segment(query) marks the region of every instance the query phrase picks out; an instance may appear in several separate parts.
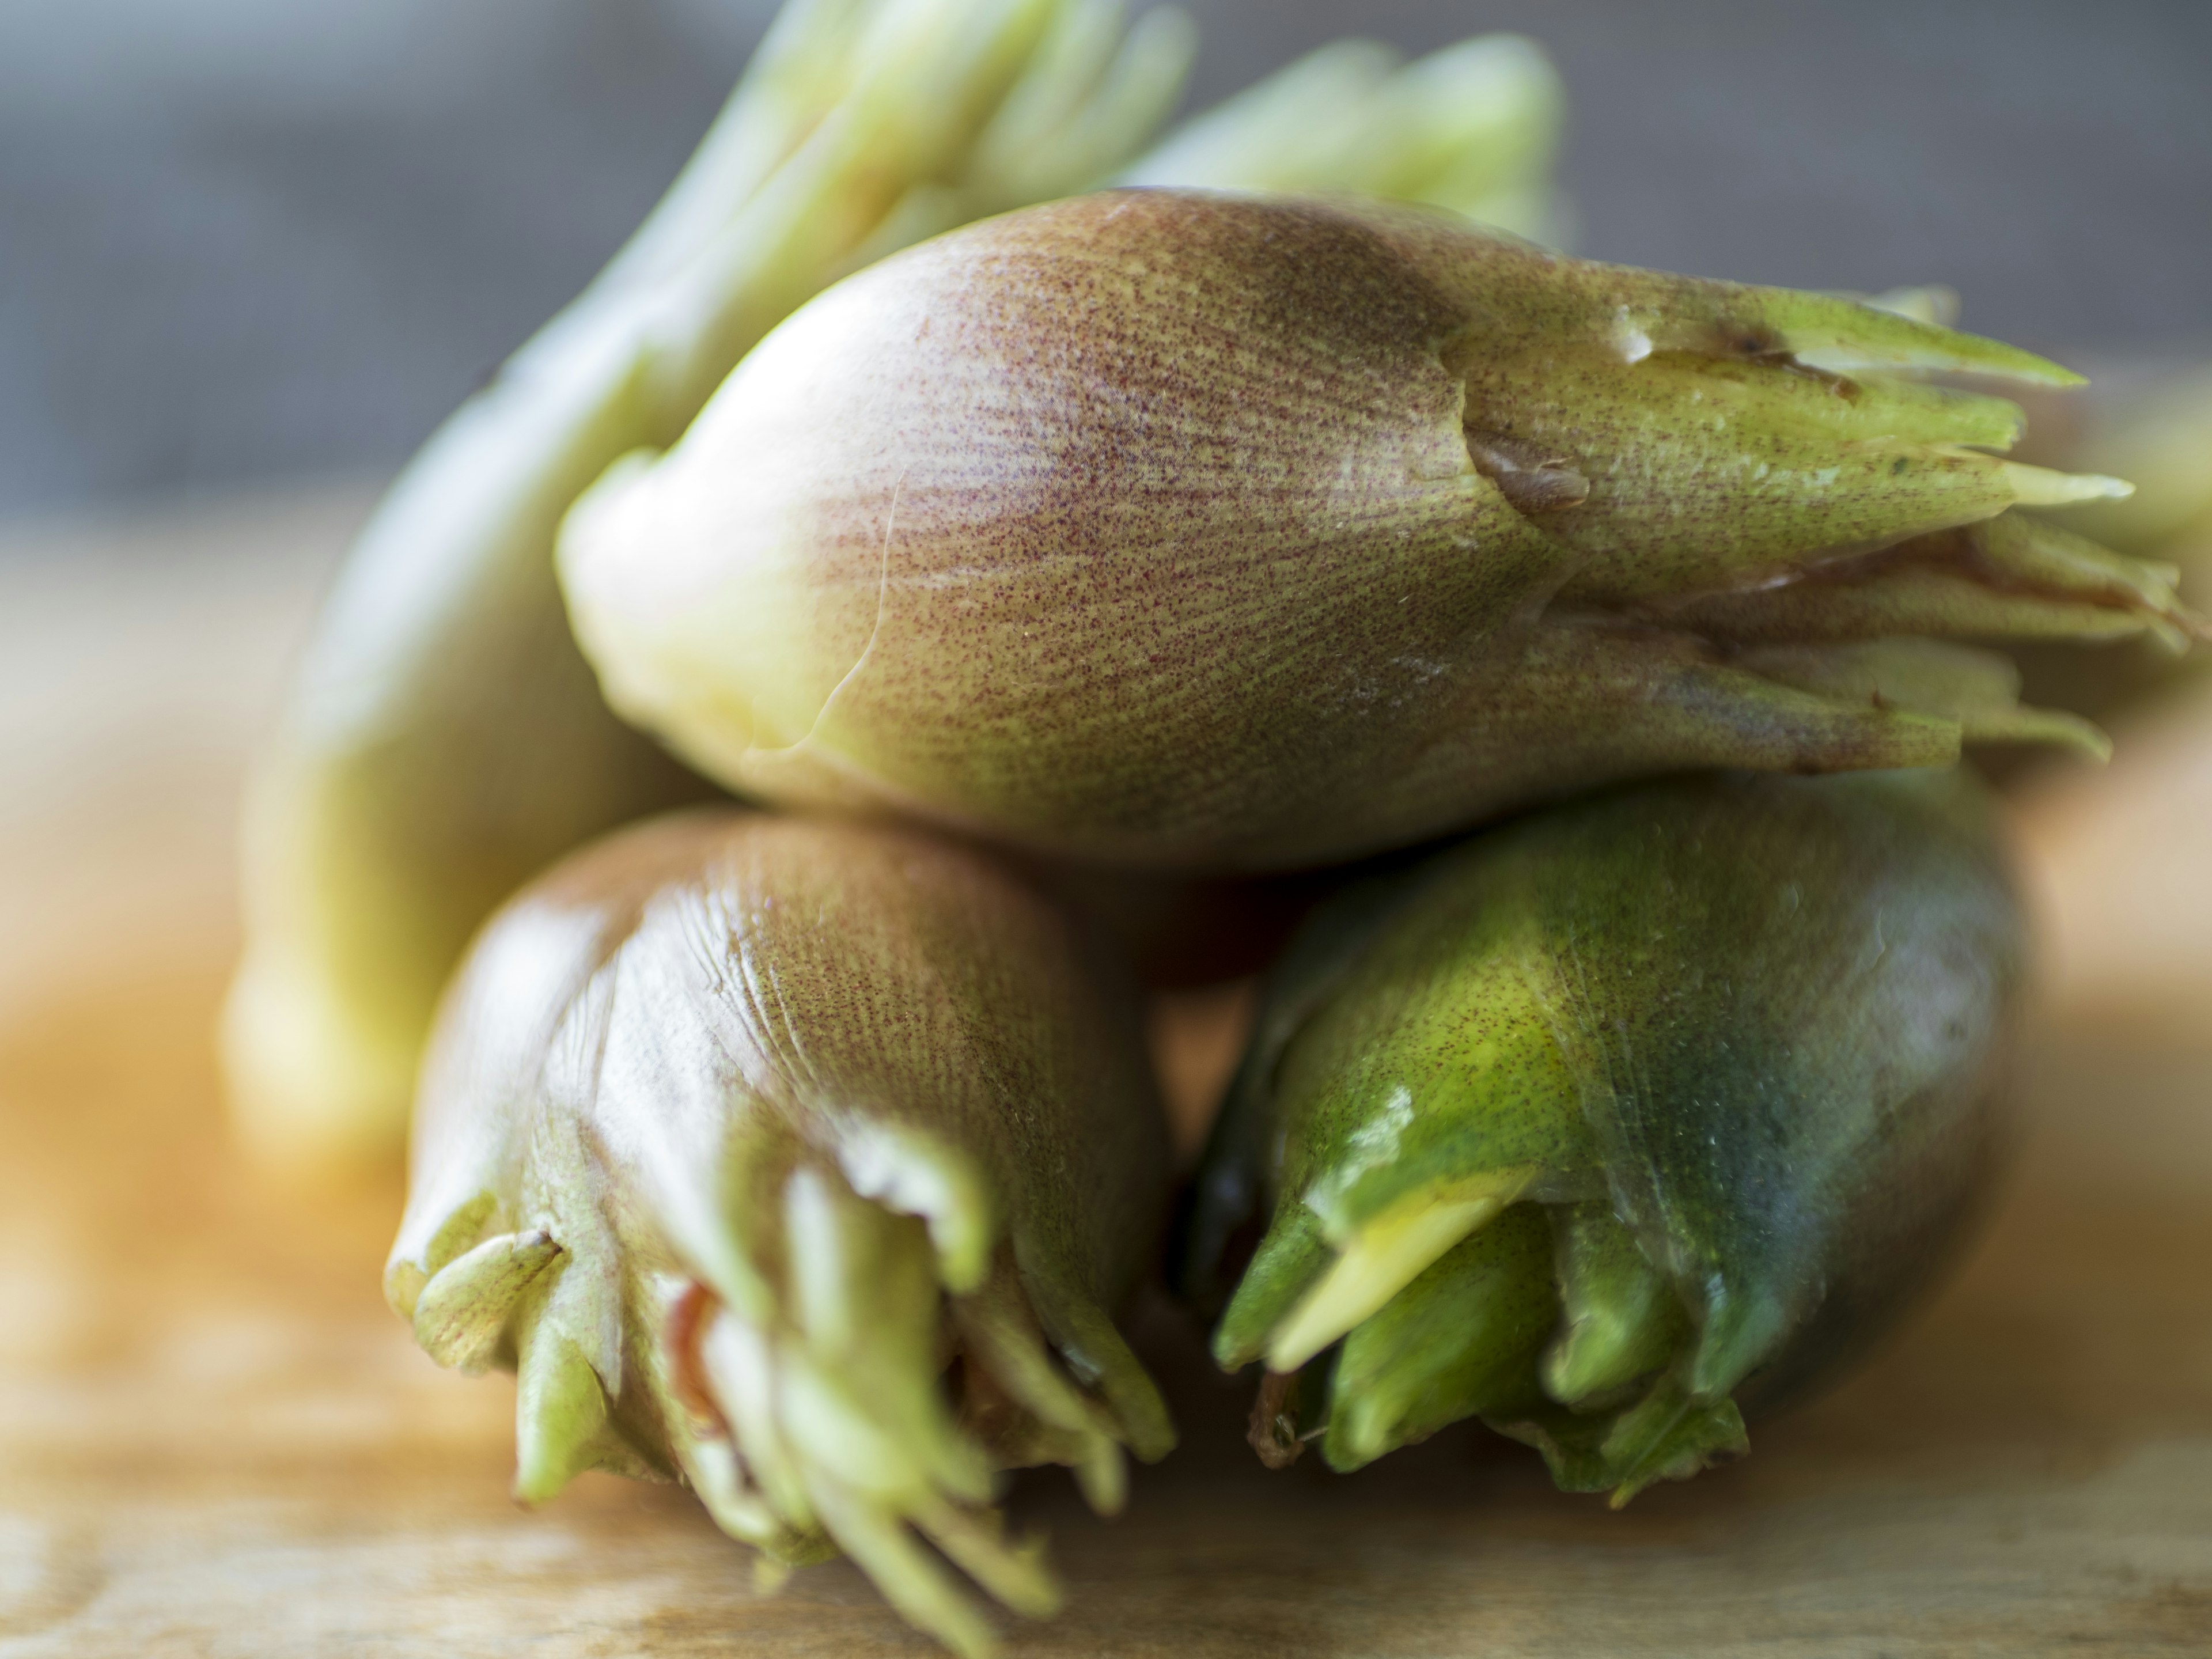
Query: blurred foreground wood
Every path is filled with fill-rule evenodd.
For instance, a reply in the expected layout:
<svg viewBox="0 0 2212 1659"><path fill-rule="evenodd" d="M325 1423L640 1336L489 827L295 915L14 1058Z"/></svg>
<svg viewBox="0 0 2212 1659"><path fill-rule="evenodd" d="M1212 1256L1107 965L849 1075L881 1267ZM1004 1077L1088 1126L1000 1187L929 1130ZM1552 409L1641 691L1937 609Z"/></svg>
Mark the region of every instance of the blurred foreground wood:
<svg viewBox="0 0 2212 1659"><path fill-rule="evenodd" d="M380 1304L376 1279L398 1199L392 1181L341 1194L274 1191L232 1158L222 1137L208 1034L231 950L228 823L240 759L356 499L345 495L161 528L119 551L110 536L0 552L0 1656L927 1654L847 1565L805 1570L776 1598L755 1595L746 1559L681 1492L592 1477L535 1514L507 1502L513 1385L437 1372ZM1012 1653L1210 1656L2153 1654L2212 1652L2212 848L2202 833L2108 822L2069 780L2033 812L2039 885L2077 949L2036 1040L2028 1086L2037 1126L1988 1237L1952 1288L1872 1367L1821 1404L1755 1433L1746 1463L1644 1496L1623 1514L1551 1492L1532 1454L1456 1431L1347 1480L1310 1462L1271 1476L1242 1444L1245 1386L1212 1376L1191 1332L1164 1308L1146 1314L1146 1341L1177 1404L1185 1449L1137 1480L1127 1515L1095 1522L1056 1474L1018 1486L1017 1514L1051 1534L1071 1602L1056 1624L1008 1628ZM2166 920L2156 995L2122 987L2130 1017L2112 1018L2093 965L2129 953L2082 920L2115 915L2106 844L2203 867L2188 880L2130 869L2127 881L2194 909ZM2172 801L2118 776L2106 795L2154 818ZM2197 749L2212 778L2212 708Z"/></svg>

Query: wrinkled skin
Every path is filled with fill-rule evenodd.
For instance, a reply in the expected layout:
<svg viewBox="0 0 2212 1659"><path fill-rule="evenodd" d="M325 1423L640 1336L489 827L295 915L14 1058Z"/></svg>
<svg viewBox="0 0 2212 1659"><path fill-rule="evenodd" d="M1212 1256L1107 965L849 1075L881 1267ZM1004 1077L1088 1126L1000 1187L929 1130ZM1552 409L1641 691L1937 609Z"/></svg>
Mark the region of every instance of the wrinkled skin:
<svg viewBox="0 0 2212 1659"><path fill-rule="evenodd" d="M1164 1180L1164 1127L1132 1010L1059 912L988 860L921 835L703 811L637 827L572 858L503 908L478 940L444 1004L421 1091L409 1207L386 1273L386 1295L441 1364L519 1370L517 1495L538 1500L586 1468L687 1480L724 1528L785 1565L846 1550L909 1618L967 1654L991 1646L985 1620L914 1533L1017 1610L1048 1613L1057 1593L1035 1546L1007 1544L990 1504L998 1469L1048 1462L1072 1465L1095 1508L1119 1507L1125 1449L1155 1459L1174 1441L1159 1395L1109 1317L1152 1258Z"/></svg>
<svg viewBox="0 0 2212 1659"><path fill-rule="evenodd" d="M946 235L848 279L758 347L665 457L633 456L578 504L560 555L573 620L613 705L731 787L775 801L929 817L1047 852L1175 867L1291 867L1361 854L1626 776L1717 764L1795 771L1949 764L1965 736L2100 741L2078 722L2019 709L2005 663L1946 641L2180 634L2185 623L2156 574L2008 509L2124 489L2003 462L2020 412L2007 401L1937 390L1901 371L1956 368L2050 383L2072 377L2021 352L1844 301L1591 265L1410 208L1164 191L1109 192L1028 210Z"/></svg>
<svg viewBox="0 0 2212 1659"><path fill-rule="evenodd" d="M1745 1447L1741 1410L1819 1385L1885 1329L1950 1253L2004 1141L2003 1086L2023 979L2021 923L1986 801L1962 774L1878 774L1817 781L1729 775L1645 786L1542 813L1348 894L1316 916L1273 973L1255 1037L1203 1165L1185 1236L1185 1285L1217 1305L1237 1236L1267 1226L1213 1338L1224 1366L1268 1365L1255 1444L1278 1462L1316 1434L1331 1464L1349 1468L1469 1416L1540 1447L1562 1486L1628 1495Z"/></svg>

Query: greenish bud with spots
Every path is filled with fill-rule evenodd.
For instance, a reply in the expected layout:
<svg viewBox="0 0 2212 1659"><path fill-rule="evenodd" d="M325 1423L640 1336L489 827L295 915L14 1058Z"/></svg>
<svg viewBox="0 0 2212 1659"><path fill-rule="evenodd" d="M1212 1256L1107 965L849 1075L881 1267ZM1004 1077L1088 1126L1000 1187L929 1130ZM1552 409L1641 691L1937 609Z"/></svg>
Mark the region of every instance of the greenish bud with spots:
<svg viewBox="0 0 2212 1659"><path fill-rule="evenodd" d="M612 705L735 790L778 802L930 817L1047 852L1162 866L1289 868L1407 843L1534 802L1637 776L1711 765L1798 771L1949 765L1967 738L2103 742L2079 720L2020 708L2009 664L1964 641L2156 635L2179 647L2193 626L2160 574L2048 526L2023 510L2125 489L2007 462L2017 406L1929 383L1931 370L2061 384L2074 377L2027 353L1850 301L1587 264L1415 207L1146 190L1052 203L963 229L887 260L817 298L755 349L672 449L620 463L568 516L560 557L573 622Z"/></svg>
<svg viewBox="0 0 2212 1659"><path fill-rule="evenodd" d="M1131 1006L1060 912L979 856L919 835L706 811L651 822L575 855L508 904L480 936L442 1006L417 1107L410 1204L386 1274L387 1297L441 1364L517 1370L517 1497L538 1502L586 1468L687 1480L725 1530L759 1548L767 1577L843 1550L910 1620L967 1656L992 1648L992 1626L945 1563L1018 1613L1048 1613L1059 1594L1037 1542L1007 1540L993 1503L1001 1469L1063 1463L1101 1513L1122 1502L1126 1453L1157 1459L1175 1439L1161 1397L1109 1316L1153 1257L1164 1182L1164 1127Z"/></svg>
<svg viewBox="0 0 2212 1659"><path fill-rule="evenodd" d="M1986 800L1961 773L1881 773L1815 780L1729 774L1646 786L1540 814L1351 890L1313 920L1279 965L1195 1188L1182 1272L1193 1295L1217 1299L1237 1239L1265 1226L1212 1339L1221 1364L1268 1368L1255 1443L1274 1462L1316 1437L1332 1466L1349 1469L1468 1417L1540 1447L1562 1486L1629 1495L1745 1448L1744 1413L1821 1383L1890 1326L1957 1240L2004 1139L2003 1088L2022 981L2022 925Z"/></svg>

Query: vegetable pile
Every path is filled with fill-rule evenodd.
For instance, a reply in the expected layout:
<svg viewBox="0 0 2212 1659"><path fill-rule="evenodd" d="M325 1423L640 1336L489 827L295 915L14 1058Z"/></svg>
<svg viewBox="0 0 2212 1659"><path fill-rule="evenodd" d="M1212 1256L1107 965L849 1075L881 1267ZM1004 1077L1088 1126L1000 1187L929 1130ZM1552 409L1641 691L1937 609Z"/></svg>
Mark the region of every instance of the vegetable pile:
<svg viewBox="0 0 2212 1659"><path fill-rule="evenodd" d="M1041 1616L1059 1596L1038 1544L1008 1539L994 1505L1002 1470L1060 1463L1103 1513L1176 1435L1116 1317L1163 1262L1229 1369L1260 1364L1251 1439L1263 1460L1356 1467L1469 1417L1537 1447L1563 1488L1632 1493L1747 1448L1746 1420L1822 1384L1897 1318L1963 1232L2002 1154L2027 948L1995 805L1960 759L1977 743L2106 748L2079 714L2023 703L2013 647L2130 641L2178 656L2200 630L2165 566L2106 549L2043 512L2123 497L2126 483L2007 460L2023 418L1992 385L2070 386L2068 370L1937 324L1924 293L1867 302L1604 266L1547 250L1558 88L1534 47L1496 37L1407 64L1361 42L1329 46L1155 143L1193 50L1187 22L1091 0L793 0L670 196L602 276L432 440L364 532L253 785L246 825L247 943L223 1031L240 1132L280 1164L378 1158L412 1125L412 1182L386 1292L440 1364L517 1371L517 1496L543 1500L586 1468L687 1482L764 1574L847 1552L908 1618L966 1655L992 1647L987 1596ZM1132 939L1222 962L1215 878L1313 872L1332 892L1269 965L1252 1038L1176 1224Z"/></svg>

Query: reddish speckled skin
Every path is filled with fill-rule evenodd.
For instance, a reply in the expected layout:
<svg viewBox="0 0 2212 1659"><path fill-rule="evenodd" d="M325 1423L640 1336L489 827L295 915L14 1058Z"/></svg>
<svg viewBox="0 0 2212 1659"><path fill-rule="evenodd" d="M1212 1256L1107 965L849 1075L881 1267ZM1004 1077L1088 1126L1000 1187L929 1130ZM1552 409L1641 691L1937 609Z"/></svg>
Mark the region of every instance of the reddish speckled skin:
<svg viewBox="0 0 2212 1659"><path fill-rule="evenodd" d="M1230 202L1176 203L1181 239L1206 246L1203 260L1161 248L1158 198L1087 198L1003 222L981 258L956 235L902 263L898 283L847 286L853 372L812 379L809 468L754 481L720 477L718 524L742 524L775 489L774 508L810 526L806 586L826 664L866 663L839 689L818 739L918 796L1030 826L1088 822L1103 839L1207 837L1218 823L1294 815L1342 785L1347 757L1379 770L1439 717L1471 637L1497 626L1558 556L1471 467L1459 428L1460 390L1437 356L1459 316L1368 230L1320 215L1263 219ZM662 474L671 487L775 445L774 405L726 397ZM900 337L931 343L923 374L874 346ZM1030 311L1041 291L1073 325L1040 336ZM1189 321L1170 343L1151 324L1164 307ZM1265 238L1292 257L1253 258L1235 244Z"/></svg>
<svg viewBox="0 0 2212 1659"><path fill-rule="evenodd" d="M1996 462L1930 447L2010 432L2011 407L1985 398L1935 409L1917 387L1871 391L1792 364L1768 319L1785 313L1844 332L1875 314L1832 301L1573 262L1439 215L1360 204L1126 191L1053 204L956 232L848 279L762 343L664 461L617 470L572 515L562 552L573 618L612 702L732 787L787 803L920 814L1054 853L1182 867L1288 867L1364 853L1607 780L1699 764L1807 769L1945 763L1957 755L1959 726L1860 701L1843 707L1729 665L1711 640L1607 618L1637 596L1996 513L2010 497Z"/></svg>

